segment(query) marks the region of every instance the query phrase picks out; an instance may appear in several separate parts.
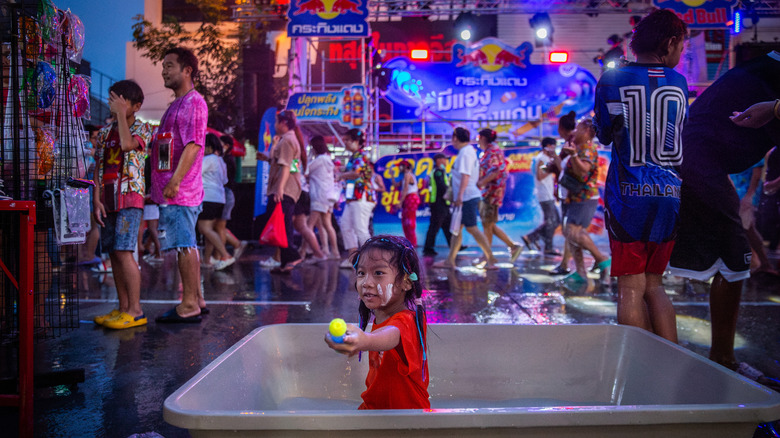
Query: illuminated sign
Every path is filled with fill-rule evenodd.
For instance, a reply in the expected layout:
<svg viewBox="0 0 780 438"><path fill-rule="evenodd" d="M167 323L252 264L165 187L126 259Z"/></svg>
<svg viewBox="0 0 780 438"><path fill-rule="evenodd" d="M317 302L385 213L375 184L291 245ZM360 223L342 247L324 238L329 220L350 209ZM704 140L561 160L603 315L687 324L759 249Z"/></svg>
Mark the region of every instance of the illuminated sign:
<svg viewBox="0 0 780 438"><path fill-rule="evenodd" d="M593 109L596 80L589 71L575 64L535 65L529 62L533 47L528 41L514 48L495 38L487 38L469 46L457 44L452 47L453 54L451 62L419 62L403 57L395 58L384 63L384 67L392 70L390 85L384 97L392 103L392 119L426 119L425 133L451 134L454 125L443 121L455 120L473 130L488 126L507 137L519 139L524 137L556 134L558 115L574 111L581 117ZM412 125L394 124L393 129L399 133L422 133L422 123Z"/></svg>
<svg viewBox="0 0 780 438"><path fill-rule="evenodd" d="M361 86L344 87L339 92L306 92L296 93L289 97L286 109L294 111L298 121L326 122L334 122L348 128L363 128L366 122L367 112L365 87Z"/></svg>
<svg viewBox="0 0 780 438"><path fill-rule="evenodd" d="M732 21L732 8L736 4L736 0L654 0L653 4L659 8L672 10L687 24L689 28L724 28L728 27L728 23Z"/></svg>
<svg viewBox="0 0 780 438"><path fill-rule="evenodd" d="M367 21L368 13L368 0L293 0L288 10L288 16L289 20L287 29L289 37L365 37L370 35L370 29Z"/></svg>

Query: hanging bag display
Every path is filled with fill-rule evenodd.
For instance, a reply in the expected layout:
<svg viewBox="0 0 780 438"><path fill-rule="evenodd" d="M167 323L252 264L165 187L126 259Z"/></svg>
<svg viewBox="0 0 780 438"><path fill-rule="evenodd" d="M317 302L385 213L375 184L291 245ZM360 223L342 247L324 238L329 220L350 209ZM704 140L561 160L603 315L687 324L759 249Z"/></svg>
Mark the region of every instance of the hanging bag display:
<svg viewBox="0 0 780 438"><path fill-rule="evenodd" d="M260 236L259 243L265 245L269 245L287 249L288 245L285 223L281 203L277 203Z"/></svg>

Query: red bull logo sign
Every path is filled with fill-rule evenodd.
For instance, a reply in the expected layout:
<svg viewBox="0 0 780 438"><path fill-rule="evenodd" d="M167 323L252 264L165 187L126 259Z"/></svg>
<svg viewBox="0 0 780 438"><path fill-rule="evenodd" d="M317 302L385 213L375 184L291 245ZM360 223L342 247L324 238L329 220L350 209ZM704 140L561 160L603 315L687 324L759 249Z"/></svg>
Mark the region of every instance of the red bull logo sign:
<svg viewBox="0 0 780 438"><path fill-rule="evenodd" d="M368 0L293 0L288 11L288 36L293 37L365 37L370 35L370 29L367 21L368 13Z"/></svg>
<svg viewBox="0 0 780 438"><path fill-rule="evenodd" d="M528 56L529 46L524 45L514 48L507 46L497 40L483 40L484 44L472 46L469 48L458 48L457 53L458 62L455 67L461 67L469 65L477 66L488 72L495 72L505 67L513 65L523 69L527 67L526 61Z"/></svg>
<svg viewBox="0 0 780 438"><path fill-rule="evenodd" d="M732 9L737 0L654 0L653 4L660 8L664 8L672 10L691 28L725 28L733 16Z"/></svg>

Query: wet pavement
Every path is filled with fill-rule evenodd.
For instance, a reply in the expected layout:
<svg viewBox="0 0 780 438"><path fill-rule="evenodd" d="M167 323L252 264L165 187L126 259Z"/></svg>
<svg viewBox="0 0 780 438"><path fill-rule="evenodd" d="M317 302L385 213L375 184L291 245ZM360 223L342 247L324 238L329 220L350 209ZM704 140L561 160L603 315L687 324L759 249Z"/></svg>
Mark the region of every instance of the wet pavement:
<svg viewBox="0 0 780 438"><path fill-rule="evenodd" d="M87 379L79 385L35 389L35 435L41 437L125 437L152 432L167 438L189 436L188 431L166 424L161 416L164 399L249 332L260 326L279 323L325 323L336 317L357 321L357 300L352 272L339 268L336 261L301 266L288 275L272 275L258 263L269 254L268 248L248 250L237 264L221 272L203 269L203 288L211 313L199 324L163 325L152 320L176 304L181 294L174 255L169 253L161 264L142 263L142 303L149 325L115 332L95 326L90 318L114 309L116 296L112 276L81 269L78 274L81 324L78 329L36 345L36 370L42 372L83 367ZM545 273L557 264L558 258L546 258L536 252L525 251L513 266L508 261L509 253L496 252L500 260L507 261L495 272L469 267L478 254L468 250L459 252L458 271L431 269L431 263L444 257L447 248L439 248L440 256L424 258L426 269L423 278L428 292L424 297L429 322L512 324L616 323L615 293L609 280L592 292ZM780 377L780 279L757 276L746 282L738 326L737 351L739 361L745 361L772 377ZM665 285L677 311L680 345L706 357L710 338L707 284L666 276ZM0 411L4 432L16 430L16 411L5 408Z"/></svg>

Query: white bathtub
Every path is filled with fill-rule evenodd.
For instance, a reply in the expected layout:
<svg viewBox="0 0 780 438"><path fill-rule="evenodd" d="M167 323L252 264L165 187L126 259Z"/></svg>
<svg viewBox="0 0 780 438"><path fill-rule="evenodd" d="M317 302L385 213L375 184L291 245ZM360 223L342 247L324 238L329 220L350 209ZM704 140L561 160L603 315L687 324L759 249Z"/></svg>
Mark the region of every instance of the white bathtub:
<svg viewBox="0 0 780 438"><path fill-rule="evenodd" d="M367 369L367 355L359 362L333 352L323 342L327 324L287 324L262 327L250 333L166 399L163 418L172 425L189 429L193 437L386 437L411 436L430 437L467 436L580 437L752 437L757 424L780 419L780 395L684 349L636 328L611 325L567 325L545 326L511 325L437 324L429 325L429 345L431 410L399 410L357 411Z"/></svg>

